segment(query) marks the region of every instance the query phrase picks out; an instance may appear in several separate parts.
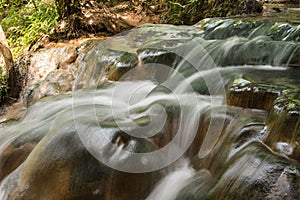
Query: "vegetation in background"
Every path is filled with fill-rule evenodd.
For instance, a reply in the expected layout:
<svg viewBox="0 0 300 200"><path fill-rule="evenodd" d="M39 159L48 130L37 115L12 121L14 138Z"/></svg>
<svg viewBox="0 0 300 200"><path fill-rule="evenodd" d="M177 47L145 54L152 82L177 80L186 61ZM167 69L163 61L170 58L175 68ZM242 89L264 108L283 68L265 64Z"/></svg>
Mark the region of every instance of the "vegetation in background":
<svg viewBox="0 0 300 200"><path fill-rule="evenodd" d="M199 21L204 18L213 17L226 17L236 15L247 14L260 13L262 10L262 4L261 4L255 0L173 0L168 2L168 12L165 17L165 21L168 23L177 24L193 24Z"/></svg>
<svg viewBox="0 0 300 200"><path fill-rule="evenodd" d="M21 55L33 45L47 34L54 28L57 23L58 17L57 9L53 3L47 3L46 0L42 1L34 0L21 1L17 0L1 0L0 5L0 15L1 25L5 32L7 41L13 54L13 57L17 58ZM13 65L13 61L11 61L11 65L5 70L2 62L0 66L0 103L4 101L9 93L9 96L15 98L19 94L13 94L19 91L15 88L17 81L13 79L16 77L12 69ZM7 53L2 52L5 57Z"/></svg>
<svg viewBox="0 0 300 200"><path fill-rule="evenodd" d="M129 5L131 10L133 7L140 8L136 10L146 10L145 14L148 16L155 6L161 9L153 11L153 14L161 16L161 20L157 23L186 24L193 24L206 17L228 16L246 13L252 13L261 11L262 6L255 0L173 0L169 1L163 0L137 0L133 1L99 0L90 1L84 0L25 0L21 1L15 0L0 0L0 16L1 24L6 34L13 53L15 57L22 54L27 49L36 42L42 38L45 34L49 34L58 23L63 21L68 27L54 36L59 37L60 34L65 34L67 38L80 36L80 29L87 29L83 31L102 30L114 33L127 26L126 23L122 25L123 21L113 17L118 15L114 11L114 7L126 3ZM84 17L82 10L92 9L90 13L95 15L94 19ZM88 25L92 21L98 21L99 25ZM76 31L76 35L71 33ZM58 27L55 32L59 29Z"/></svg>
<svg viewBox="0 0 300 200"><path fill-rule="evenodd" d="M152 19L151 23L192 24L193 24L204 18L209 17L227 16L253 13L261 11L262 7L256 0L173 0L169 1L165 0L133 0L129 1L121 0L55 0L0 0L0 15L1 25L6 33L6 37L12 52L15 60L34 45L38 46L44 38L49 38L53 41L57 41L61 39L69 39L86 35L101 33L114 34L136 26L126 19L134 19L136 15L142 16L142 21L149 17ZM7 78L0 74L0 102L7 93L7 91L13 91L13 85L8 87L6 81ZM125 18L119 17L125 15Z"/></svg>
<svg viewBox="0 0 300 200"><path fill-rule="evenodd" d="M0 5L1 24L3 28L7 35L7 39L12 49L12 51L15 57L19 56L33 44L44 36L44 34L48 34L54 27L57 23L58 18L58 14L55 5L53 4L42 1L31 0L27 1L9 0L2 0L2 3Z"/></svg>

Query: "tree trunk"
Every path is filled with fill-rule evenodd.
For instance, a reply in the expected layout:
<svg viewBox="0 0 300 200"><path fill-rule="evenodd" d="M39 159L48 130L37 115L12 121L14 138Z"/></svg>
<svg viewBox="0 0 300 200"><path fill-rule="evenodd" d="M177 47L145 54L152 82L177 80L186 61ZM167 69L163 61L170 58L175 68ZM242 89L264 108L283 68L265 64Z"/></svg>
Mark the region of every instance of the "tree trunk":
<svg viewBox="0 0 300 200"><path fill-rule="evenodd" d="M7 83L9 92L9 96L13 98L18 98L19 94L19 89L15 88L17 87L16 84L18 80L14 80L18 77L16 77L13 69L14 65L14 63L11 51L10 50L8 44L6 40L5 34L0 24L0 52L3 56L4 58L7 76Z"/></svg>

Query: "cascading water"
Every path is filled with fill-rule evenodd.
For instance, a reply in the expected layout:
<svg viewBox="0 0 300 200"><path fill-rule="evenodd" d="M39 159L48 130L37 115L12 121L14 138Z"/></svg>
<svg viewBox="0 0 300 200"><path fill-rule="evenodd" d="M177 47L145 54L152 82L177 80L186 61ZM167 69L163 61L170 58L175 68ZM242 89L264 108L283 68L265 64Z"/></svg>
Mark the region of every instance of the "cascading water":
<svg viewBox="0 0 300 200"><path fill-rule="evenodd" d="M264 19L206 19L193 26L145 25L131 31L104 41L89 41L78 48L77 71L72 71L75 75L71 93L44 98L34 103L29 100L39 96L45 96L54 86L43 81L39 84L34 83L35 90L24 92L29 103L33 103L21 121L2 121L0 139L0 199L111 199L115 200L132 199L162 200L187 199L268 199L280 198L297 199L300 195L298 189L300 181L299 114L299 64L300 60L299 25L282 21L272 21Z"/></svg>
<svg viewBox="0 0 300 200"><path fill-rule="evenodd" d="M180 163L176 163L176 166L175 171L171 172L165 177L163 178L157 186L146 199L147 200L171 200L175 199L181 189L188 184L188 180L195 174L194 169L190 166L189 165L189 161L185 159L186 160L180 160Z"/></svg>

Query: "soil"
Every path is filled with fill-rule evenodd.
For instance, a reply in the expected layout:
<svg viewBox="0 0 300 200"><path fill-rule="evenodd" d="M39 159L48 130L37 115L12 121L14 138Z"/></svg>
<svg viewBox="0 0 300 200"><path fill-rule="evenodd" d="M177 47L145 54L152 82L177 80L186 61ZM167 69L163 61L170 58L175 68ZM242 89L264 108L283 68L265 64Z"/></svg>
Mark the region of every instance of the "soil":
<svg viewBox="0 0 300 200"><path fill-rule="evenodd" d="M67 19L61 20L56 28L54 33L48 39L56 42L62 40L67 40L72 38L85 37L90 37L107 36L115 34L132 28L142 24L149 23L162 23L163 19L162 17L168 12L162 8L159 1L154 0L150 1L139 0L137 1L122 1L106 3L93 1L86 1L82 4L81 13L76 15L69 16Z"/></svg>

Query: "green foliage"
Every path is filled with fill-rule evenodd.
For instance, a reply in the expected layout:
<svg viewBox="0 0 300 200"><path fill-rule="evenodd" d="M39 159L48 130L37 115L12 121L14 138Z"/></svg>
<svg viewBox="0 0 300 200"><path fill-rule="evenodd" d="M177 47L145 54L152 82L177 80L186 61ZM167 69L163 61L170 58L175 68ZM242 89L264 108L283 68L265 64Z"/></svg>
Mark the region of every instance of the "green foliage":
<svg viewBox="0 0 300 200"><path fill-rule="evenodd" d="M169 10L168 21L173 23L174 24L182 24L184 23L182 19L181 15L186 5L182 5L181 3L174 1L170 1L168 2L169 4Z"/></svg>
<svg viewBox="0 0 300 200"><path fill-rule="evenodd" d="M255 0L250 0L246 1L242 0L173 0L168 2L168 13L165 21L168 23L177 24L193 24L204 18L211 17L225 17L235 15L247 14L261 12L262 10L262 5Z"/></svg>
<svg viewBox="0 0 300 200"><path fill-rule="evenodd" d="M18 7L22 5L23 3L23 1L13 0L1 0L0 9L5 8L14 7Z"/></svg>
<svg viewBox="0 0 300 200"><path fill-rule="evenodd" d="M13 49L13 53L19 55L23 53L29 46L40 39L45 33L49 33L52 28L57 24L58 16L55 6L41 1L36 2L33 0L30 1L25 4L16 3L20 1L13 1L1 0L10 3L0 4L6 8L5 16L1 23L4 30L6 32L8 41Z"/></svg>
<svg viewBox="0 0 300 200"><path fill-rule="evenodd" d="M171 0L173 1L168 1L168 9L169 11L167 15L167 20L165 20L169 23L176 24L191 24L194 18L200 19L202 17L198 17L200 13L198 12L204 9L203 8L199 9L207 0ZM207 1L210 2L210 0Z"/></svg>

